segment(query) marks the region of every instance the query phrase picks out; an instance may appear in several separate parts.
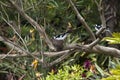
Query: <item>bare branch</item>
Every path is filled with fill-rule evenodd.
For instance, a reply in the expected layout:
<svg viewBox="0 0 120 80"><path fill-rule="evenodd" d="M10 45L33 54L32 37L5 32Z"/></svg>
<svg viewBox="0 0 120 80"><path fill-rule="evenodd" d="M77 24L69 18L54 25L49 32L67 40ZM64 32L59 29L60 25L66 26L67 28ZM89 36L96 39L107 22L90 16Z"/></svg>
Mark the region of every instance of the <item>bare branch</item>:
<svg viewBox="0 0 120 80"><path fill-rule="evenodd" d="M120 50L116 49L117 48L108 47L97 45L94 47L93 46L92 52L96 52L97 54L101 53L99 54L104 54L115 57L120 58Z"/></svg>
<svg viewBox="0 0 120 80"><path fill-rule="evenodd" d="M44 52L44 55L48 57L53 57L63 55L68 53L70 53L68 52L72 50L63 50L65 51L53 52Z"/></svg>
<svg viewBox="0 0 120 80"><path fill-rule="evenodd" d="M20 57L18 58L23 57L32 57L24 52L23 51L23 55L20 51L19 54L0 54L0 58L4 58L2 57L9 58L17 58ZM43 55L49 57L54 57L63 55L68 53L70 50L63 50L65 51L53 52L44 52ZM31 53L32 55L37 56L41 56L40 52L35 52Z"/></svg>
<svg viewBox="0 0 120 80"><path fill-rule="evenodd" d="M85 21L83 17L82 17L77 9L74 4L71 0L68 0L68 1L73 9L73 10L77 16L79 20L83 25L84 27L90 35L93 41L94 40L96 39L94 34L88 25Z"/></svg>
<svg viewBox="0 0 120 80"><path fill-rule="evenodd" d="M80 51L86 52L100 54L104 54L115 57L120 57L120 50L119 50L115 48L110 47L106 47L98 45L97 45L92 48L88 47L91 45L82 45L74 44L76 45L71 45L68 49L70 50L66 50L58 52L45 52L42 54L48 57L53 57L62 55L67 54L71 51L74 51L72 50L76 49L75 52L79 51L82 52ZM4 38L0 37L0 41L2 41L10 47L14 47L15 50L19 52L17 53L23 53L21 54L10 54L5 57L7 58L11 57L12 58L18 57L31 56L35 58L37 58L34 56L41 56L40 52L30 53L29 53L25 51L23 50L25 49L20 49L22 48L18 47L18 45L14 44L11 43L6 41ZM0 58L5 56L5 54L1 54L0 57ZM99 40L95 39L97 40L91 44L93 44L97 42L98 41L100 40L98 39Z"/></svg>
<svg viewBox="0 0 120 80"><path fill-rule="evenodd" d="M98 37L97 39L90 43L89 46L91 48L92 48L96 45L99 44L97 43L101 41L100 37L99 39Z"/></svg>
<svg viewBox="0 0 120 80"><path fill-rule="evenodd" d="M68 57L73 53L76 51L74 50L72 50L67 53L63 55L59 58L52 62L47 64L47 68L48 67L54 66L53 65L58 63L62 61Z"/></svg>

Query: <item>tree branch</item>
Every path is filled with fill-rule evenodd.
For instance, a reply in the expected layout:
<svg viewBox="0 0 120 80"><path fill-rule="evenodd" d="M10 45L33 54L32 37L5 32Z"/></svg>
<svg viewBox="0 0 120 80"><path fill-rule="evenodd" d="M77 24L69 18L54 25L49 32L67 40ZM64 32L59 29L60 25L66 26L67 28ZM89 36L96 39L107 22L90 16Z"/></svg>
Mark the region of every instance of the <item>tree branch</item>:
<svg viewBox="0 0 120 80"><path fill-rule="evenodd" d="M82 17L77 9L74 4L71 0L68 0L68 1L73 9L73 10L77 16L79 20L87 31L90 35L93 41L94 40L96 39L94 34L88 25L85 21L83 17Z"/></svg>
<svg viewBox="0 0 120 80"><path fill-rule="evenodd" d="M47 64L48 65L44 67L49 67L53 66L53 65L58 63L62 61L68 57L73 53L76 51L74 50L70 50L70 51L66 53L57 59L52 62Z"/></svg>
<svg viewBox="0 0 120 80"><path fill-rule="evenodd" d="M57 51L56 50L56 48L55 48L50 40L47 35L44 28L41 26L34 20L29 16L21 9L20 9L18 5L14 4L16 3L11 0L9 0L10 2L16 9L21 15L22 16L36 29L39 33L41 37L42 35L44 39L47 44L51 50Z"/></svg>
<svg viewBox="0 0 120 80"><path fill-rule="evenodd" d="M119 50L115 48L110 47L106 47L98 45L96 45L92 48L93 49L89 48L89 44L87 45L82 45L77 44L73 45L70 45L69 49L68 47L67 49L69 50L65 50L57 52L45 52L42 54L48 57L53 57L62 55L67 54L72 50L75 50L76 52L78 51L82 52L81 51L92 53L90 52L98 54L104 54L115 57L120 57L120 50ZM10 47L13 48L14 46L14 50L15 50L19 53L21 54L9 54L4 58L11 58L9 57L13 58L18 57L31 56L35 58L37 58L34 56L40 56L40 52L29 53L23 49L21 48L17 45L14 43L13 45L12 43L7 41L3 38L0 36L0 41L2 41ZM0 57L1 58L5 56L7 54L1 54ZM97 39L95 42L95 44L97 40L98 41Z"/></svg>
<svg viewBox="0 0 120 80"><path fill-rule="evenodd" d="M108 47L97 45L94 47L93 48L91 52L94 52L98 54L101 53L99 54L104 54L118 58L120 58L120 50L116 49L117 48Z"/></svg>
<svg viewBox="0 0 120 80"><path fill-rule="evenodd" d="M3 59L3 57L6 58L14 58L27 57L32 57L24 52L23 51L23 55L20 51L19 54L9 54L11 53L7 54L0 54L0 59ZM63 50L65 51L53 52L45 52L42 54L48 57L54 57L63 55L68 53L70 50ZM33 54L31 55L38 57L36 56L41 56L40 52L34 52L30 54Z"/></svg>

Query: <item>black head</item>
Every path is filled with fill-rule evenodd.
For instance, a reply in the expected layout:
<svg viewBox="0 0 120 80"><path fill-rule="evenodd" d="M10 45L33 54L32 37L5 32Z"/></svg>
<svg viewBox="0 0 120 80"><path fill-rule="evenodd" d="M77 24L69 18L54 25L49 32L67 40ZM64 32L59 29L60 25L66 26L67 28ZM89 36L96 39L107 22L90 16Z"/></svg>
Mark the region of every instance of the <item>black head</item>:
<svg viewBox="0 0 120 80"><path fill-rule="evenodd" d="M103 26L101 25L97 25L97 24L94 26L96 31L97 31Z"/></svg>

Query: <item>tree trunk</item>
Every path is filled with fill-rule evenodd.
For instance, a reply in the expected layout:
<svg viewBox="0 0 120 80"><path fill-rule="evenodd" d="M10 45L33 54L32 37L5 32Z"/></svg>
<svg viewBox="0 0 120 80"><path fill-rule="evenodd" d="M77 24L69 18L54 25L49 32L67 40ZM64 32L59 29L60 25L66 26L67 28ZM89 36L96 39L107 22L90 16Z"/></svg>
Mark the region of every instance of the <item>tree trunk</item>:
<svg viewBox="0 0 120 80"><path fill-rule="evenodd" d="M115 27L118 27L116 26L117 24L117 19L116 15L117 9L117 2L119 1L115 0L103 0L104 12L105 15L103 16L105 16L107 28L109 28L111 32L114 32L115 31ZM110 34L106 34L106 36L110 36Z"/></svg>
<svg viewBox="0 0 120 80"><path fill-rule="evenodd" d="M111 33L115 32L119 32L120 30L119 26L118 25L119 22L118 21L117 17L118 17L117 13L119 9L118 5L119 7L119 3L120 1L118 0L103 0L103 5L104 13L105 15L103 16L105 16L107 29L109 29ZM107 45L109 46L117 48L120 48L120 45ZM108 32L106 32L106 36L107 36L111 37L112 35Z"/></svg>

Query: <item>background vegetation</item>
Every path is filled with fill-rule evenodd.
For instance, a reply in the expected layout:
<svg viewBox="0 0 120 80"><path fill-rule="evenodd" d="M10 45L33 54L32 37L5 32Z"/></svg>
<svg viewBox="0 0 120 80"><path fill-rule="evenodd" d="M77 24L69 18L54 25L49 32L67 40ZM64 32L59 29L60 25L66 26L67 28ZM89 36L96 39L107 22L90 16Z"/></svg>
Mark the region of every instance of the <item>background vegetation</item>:
<svg viewBox="0 0 120 80"><path fill-rule="evenodd" d="M92 52L87 51L87 52L80 50L82 51L73 51L74 54L69 55L68 57L61 61L51 66L44 66L53 61L53 62L61 56L49 57L45 57L42 53L46 52L50 52L52 51L47 44L44 39L44 35L40 35L39 30L32 25L15 7L11 2L13 0L1 0L0 3L0 80L101 80L99 79L106 80L115 80L120 79L119 72L120 72L119 68L120 62L119 58L116 58L113 53L112 56L104 52L100 51ZM69 34L65 41L64 45L77 43L82 45L89 44L92 42L88 39L90 39L90 35L85 29L83 24L78 18L71 6L69 2L69 0L14 0L14 3L41 26L44 28L46 33L50 39L51 40L54 36L65 32L69 29L73 29L73 32ZM98 0L72 0L79 12L85 20L94 34L96 33L94 26L94 25L98 24L99 25L103 24L101 20L101 16L99 10L99 8L96 3L102 1L104 6L102 6L103 10L105 10L107 5L111 6L107 8L114 8L113 9L114 10L110 12L115 12L116 17L114 19L109 17L113 16L113 14L108 13L112 10L104 11L105 14L108 14L111 16L107 17L105 15L106 25L110 25L109 29L110 27L111 32L119 32L117 33L113 33L112 36L114 37L108 36L106 38L106 34L105 33L105 38L97 43L98 44L107 47L114 47L115 50L120 50L119 45L120 41L119 34L120 36L119 29L120 29L119 20L120 15L119 8L119 0L104 0L106 1ZM11 41L13 45L17 45L18 48L12 47L7 43L11 43ZM115 22L112 24L108 24L112 22ZM22 49L23 53L20 53ZM117 56L118 57L120 56L118 53ZM108 44L108 42L110 43L112 44ZM114 3L111 5L109 4ZM111 18L108 20L106 19ZM101 53L103 54L98 54Z"/></svg>

